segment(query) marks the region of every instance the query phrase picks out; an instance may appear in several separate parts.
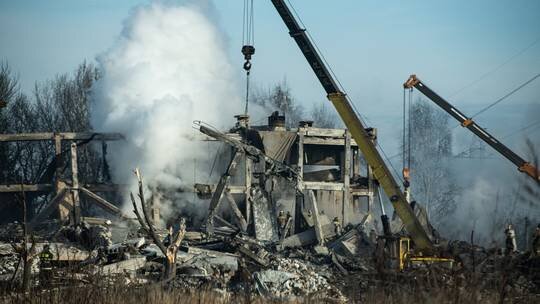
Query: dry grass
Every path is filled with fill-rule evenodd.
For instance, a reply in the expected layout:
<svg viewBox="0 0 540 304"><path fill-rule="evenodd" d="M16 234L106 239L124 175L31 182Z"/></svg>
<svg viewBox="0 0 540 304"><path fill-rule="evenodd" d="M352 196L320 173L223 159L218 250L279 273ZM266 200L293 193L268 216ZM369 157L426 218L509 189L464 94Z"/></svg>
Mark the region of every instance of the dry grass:
<svg viewBox="0 0 540 304"><path fill-rule="evenodd" d="M31 304L46 303L102 303L109 304L126 303L149 304L195 303L202 304L245 303L337 303L332 299L322 299L315 297L293 300L270 300L255 296L243 294L233 294L210 290L187 290L169 289L157 284L141 286L130 286L118 283L105 288L94 285L89 285L78 287L68 287L56 288L45 291L34 290L27 293L6 294L0 299L0 303L27 303ZM539 295L529 294L522 296L507 296L501 302L501 295L495 289L491 292L479 290L473 287L467 287L455 288L451 286L447 287L439 287L429 289L396 284L393 286L389 285L383 286L371 286L363 293L348 294L351 303L374 303L378 304L387 303L397 304L426 303L539 303L540 299Z"/></svg>

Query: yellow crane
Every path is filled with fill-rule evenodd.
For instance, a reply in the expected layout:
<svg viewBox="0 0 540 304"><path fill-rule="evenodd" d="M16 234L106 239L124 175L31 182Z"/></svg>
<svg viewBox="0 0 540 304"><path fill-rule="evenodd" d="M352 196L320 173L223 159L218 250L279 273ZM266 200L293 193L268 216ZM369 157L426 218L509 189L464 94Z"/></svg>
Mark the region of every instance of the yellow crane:
<svg viewBox="0 0 540 304"><path fill-rule="evenodd" d="M354 110L351 102L346 94L342 91L307 34L305 29L301 28L290 9L283 0L272 0L273 4L287 27L291 36L296 42L327 94L327 98L330 100L348 129L355 140L366 161L373 171L373 175L389 199L414 243L417 254L424 254L433 253L435 248L432 241L415 215L404 194L388 168L359 117Z"/></svg>

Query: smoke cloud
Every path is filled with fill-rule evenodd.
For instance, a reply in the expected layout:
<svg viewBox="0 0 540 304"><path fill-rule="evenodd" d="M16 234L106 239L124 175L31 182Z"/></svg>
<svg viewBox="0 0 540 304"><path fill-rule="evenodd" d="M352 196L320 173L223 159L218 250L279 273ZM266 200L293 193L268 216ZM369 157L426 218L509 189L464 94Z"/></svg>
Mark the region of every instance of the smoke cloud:
<svg viewBox="0 0 540 304"><path fill-rule="evenodd" d="M208 4L177 4L155 2L135 9L125 22L120 36L110 49L98 57L101 74L94 91L93 124L97 131L122 132L128 140L114 144L108 149L114 182L131 185L130 190L136 189L136 180L132 173L135 167L140 167L149 190L162 189L166 192L178 191L162 203L177 207L186 206L188 195L179 194L178 189L191 186L198 161L207 157L206 145L201 142L199 133L191 127L194 120L202 120L220 128L233 123L233 114L239 114L241 107L241 100L237 91L236 81L224 47L223 35L208 16Z"/></svg>

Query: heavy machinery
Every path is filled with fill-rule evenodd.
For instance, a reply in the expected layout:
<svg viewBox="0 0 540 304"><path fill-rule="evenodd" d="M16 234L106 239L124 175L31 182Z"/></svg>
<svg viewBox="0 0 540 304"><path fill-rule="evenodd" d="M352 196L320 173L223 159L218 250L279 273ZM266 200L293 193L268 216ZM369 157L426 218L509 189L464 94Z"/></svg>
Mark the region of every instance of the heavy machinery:
<svg viewBox="0 0 540 304"><path fill-rule="evenodd" d="M405 263L404 260L411 257L421 257L427 262L444 261L448 260L436 256L437 249L415 214L400 187L392 175L359 117L354 110L351 102L348 97L342 90L321 57L305 30L301 27L284 0L271 0L283 21L287 27L290 35L296 42L327 94L327 98L330 100L353 137L368 164L372 169L375 178L391 202L397 214L402 221L415 246L414 251L410 250L408 244L406 250L400 249L402 243L399 237L390 247L397 247L398 256L396 258L400 261L401 269Z"/></svg>
<svg viewBox="0 0 540 304"><path fill-rule="evenodd" d="M517 166L518 170L526 174L537 182L540 182L540 175L538 169L529 162L526 161L503 144L481 127L474 121L452 105L447 101L432 90L415 75L413 73L404 84L404 89L410 89L415 88L422 93L458 121L462 127L469 129L473 133L511 162Z"/></svg>

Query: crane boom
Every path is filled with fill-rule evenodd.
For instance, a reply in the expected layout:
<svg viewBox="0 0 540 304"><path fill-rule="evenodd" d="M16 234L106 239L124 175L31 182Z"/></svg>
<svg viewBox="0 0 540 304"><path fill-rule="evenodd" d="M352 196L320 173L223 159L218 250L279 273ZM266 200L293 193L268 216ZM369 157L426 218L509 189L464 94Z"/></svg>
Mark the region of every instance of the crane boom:
<svg viewBox="0 0 540 304"><path fill-rule="evenodd" d="M301 28L288 7L283 0L271 0L288 29L291 36L296 42L327 94L327 98L331 101L343 121L358 145L368 164L372 169L374 177L379 183L390 200L397 214L403 222L405 228L410 235L418 249L429 251L433 249L433 244L423 227L420 223L406 199L398 184L387 167L375 145L370 138L363 124L352 107L352 104L345 93L341 91L336 81L324 63L313 44L306 33L305 29Z"/></svg>
<svg viewBox="0 0 540 304"><path fill-rule="evenodd" d="M517 166L518 170L525 173L536 181L540 181L538 169L530 163L526 161L506 146L503 144L481 127L474 121L452 105L447 101L432 90L426 85L415 75L411 75L408 80L404 84L404 88L415 88L421 92L427 97L458 121L460 122L461 126L468 129L507 159Z"/></svg>

